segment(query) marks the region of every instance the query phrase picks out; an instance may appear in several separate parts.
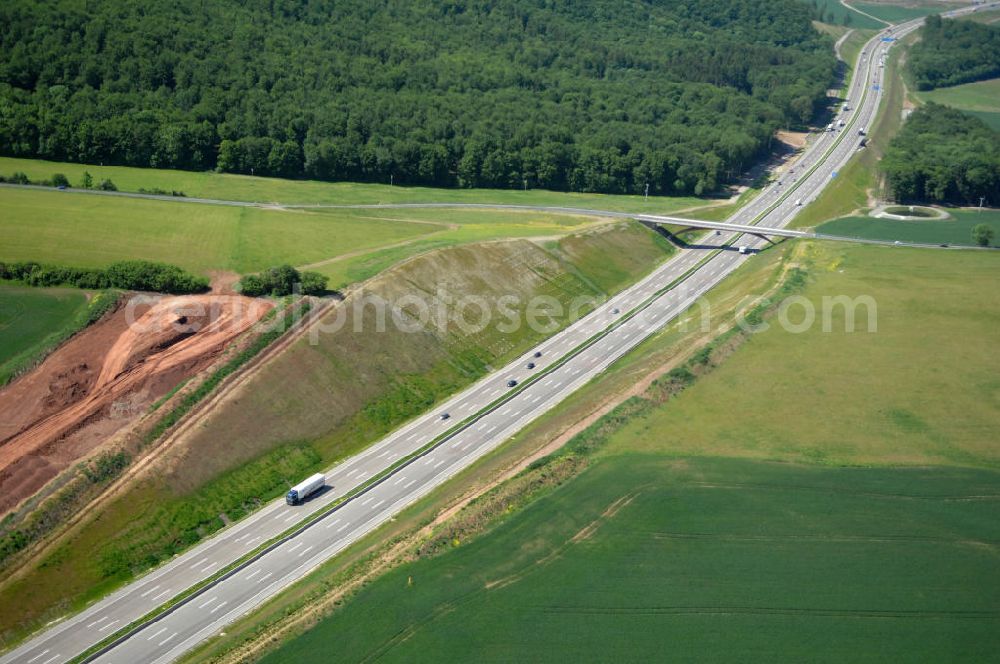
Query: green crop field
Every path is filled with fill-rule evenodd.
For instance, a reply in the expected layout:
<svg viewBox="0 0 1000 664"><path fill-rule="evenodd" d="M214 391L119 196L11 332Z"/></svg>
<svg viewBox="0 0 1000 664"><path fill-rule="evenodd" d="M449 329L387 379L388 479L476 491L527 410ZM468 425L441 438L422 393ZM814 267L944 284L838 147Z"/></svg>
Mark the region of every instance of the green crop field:
<svg viewBox="0 0 1000 664"><path fill-rule="evenodd" d="M921 99L951 106L965 110L974 110L1000 112L1000 78L986 80L950 87L941 88L916 93Z"/></svg>
<svg viewBox="0 0 1000 664"><path fill-rule="evenodd" d="M102 266L116 260L138 258L173 263L199 273L214 269L229 269L241 272L257 270L285 261L298 264L422 235L436 230L433 226L363 218L353 211L319 213L166 202L133 199L82 196L41 190L0 189L0 204L6 212L0 219L0 230L5 240L0 249L0 260L33 260L80 266Z"/></svg>
<svg viewBox="0 0 1000 664"><path fill-rule="evenodd" d="M990 659L1000 645L1000 568L994 562L1000 527L995 517L1000 473L952 469L834 469L729 459L668 460L656 454L623 454L608 458L506 521L489 535L440 555L398 568L362 590L341 610L263 659L266 664L299 661L325 651L346 662L517 661L842 661Z"/></svg>
<svg viewBox="0 0 1000 664"><path fill-rule="evenodd" d="M963 111L980 119L995 130L1000 131L1000 78L915 93L920 100L925 102L929 101L950 106Z"/></svg>
<svg viewBox="0 0 1000 664"><path fill-rule="evenodd" d="M889 219L855 216L836 219L823 224L817 228L817 232L843 236L895 241L905 241L937 244L942 243L957 245L973 245L972 228L978 224L985 223L993 227L997 236L1000 237L1000 210L987 209L982 212L967 210L948 210L955 219L947 220L934 220L904 221Z"/></svg>
<svg viewBox="0 0 1000 664"><path fill-rule="evenodd" d="M886 3L852 2L852 6L864 12L890 23L900 23L924 16L948 10L950 8L937 3L930 3L926 2L911 6L902 4Z"/></svg>
<svg viewBox="0 0 1000 664"><path fill-rule="evenodd" d="M966 15L962 20L969 20L986 24L995 24L1000 23L1000 10L996 10L984 11L980 10L970 15Z"/></svg>
<svg viewBox="0 0 1000 664"><path fill-rule="evenodd" d="M78 289L47 289L23 287L0 281L0 386L5 383L12 372L25 361L47 347L49 341L71 326L87 307L87 295Z"/></svg>
<svg viewBox="0 0 1000 664"><path fill-rule="evenodd" d="M543 190L527 190L449 189L418 187L403 187L378 184L342 183L258 177L220 173L89 165L18 158L0 157L0 174L8 177L15 172L23 172L33 181L49 180L56 172L67 176L73 186L79 186L85 171L91 174L95 183L107 178L112 180L120 191L134 192L158 188L167 191L179 191L189 197L287 204L373 204L430 202L515 204L575 207L623 211L668 213L680 209L717 203L710 199L687 197L652 197L646 200L641 196L568 193Z"/></svg>
<svg viewBox="0 0 1000 664"><path fill-rule="evenodd" d="M841 464L908 463L977 465L1000 469L1000 453L994 433L1000 426L1000 358L995 331L1000 323L995 286L1000 277L1000 253L949 251L815 243L808 258L810 282L803 294L816 310L816 323L802 333L784 329L775 319L765 333L757 334L709 377L690 388L671 405L620 430L615 442L629 449L665 448L674 454L722 454ZM834 308L828 333L822 327L823 296L871 297L875 304L877 331L868 333L866 307L858 307L854 333L845 333L844 307ZM794 324L804 320L804 307L797 305L789 309L787 319ZM663 446L654 432L669 432Z"/></svg>
<svg viewBox="0 0 1000 664"><path fill-rule="evenodd" d="M55 191L0 188L0 205L5 212L0 221L4 242L0 247L0 260L32 260L79 266L102 266L116 260L135 258L168 262L202 274L213 269L251 272L284 262L311 266L331 276L331 287L336 288L369 276L406 257L433 247L512 237L561 236L596 220L583 216L507 210L445 209L370 210L362 209L273 209L78 195Z"/></svg>
<svg viewBox="0 0 1000 664"><path fill-rule="evenodd" d="M1000 112L978 111L961 109L965 113L981 120L995 131L1000 132Z"/></svg>
<svg viewBox="0 0 1000 664"><path fill-rule="evenodd" d="M849 27L871 29L880 29L886 26L882 23L870 18L859 12L847 8L838 0L816 0L816 5L823 11L824 21L837 25L845 25L845 20L849 20ZM812 4L811 0L801 0L803 1Z"/></svg>

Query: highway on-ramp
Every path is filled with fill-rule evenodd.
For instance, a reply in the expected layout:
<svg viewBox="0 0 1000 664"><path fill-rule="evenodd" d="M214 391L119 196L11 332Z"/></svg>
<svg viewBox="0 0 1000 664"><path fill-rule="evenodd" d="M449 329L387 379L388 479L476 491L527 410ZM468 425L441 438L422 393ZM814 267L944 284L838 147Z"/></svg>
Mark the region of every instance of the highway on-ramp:
<svg viewBox="0 0 1000 664"><path fill-rule="evenodd" d="M329 471L326 492L294 508L278 500L0 658L0 663L64 664L116 634L115 642L87 656L99 662L171 662L284 589L509 438L676 317L753 255L735 251L736 244L759 249L765 242L759 238L721 231L710 237L717 248L683 250L643 279L529 352ZM730 219L731 223L779 228L785 226L804 204L816 196L857 149L857 129L871 127L882 91L878 52L890 46L880 35L865 45L849 93L852 109L843 116L847 125L842 131L820 134L782 184L772 185ZM195 585L205 585L154 619L139 625L132 624ZM917 28L918 21L893 28L894 37Z"/></svg>

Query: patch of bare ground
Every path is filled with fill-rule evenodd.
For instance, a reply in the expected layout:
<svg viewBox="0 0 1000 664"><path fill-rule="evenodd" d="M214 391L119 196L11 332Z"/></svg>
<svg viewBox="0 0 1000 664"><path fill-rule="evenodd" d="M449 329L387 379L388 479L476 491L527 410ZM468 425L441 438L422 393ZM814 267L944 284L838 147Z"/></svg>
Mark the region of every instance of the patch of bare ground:
<svg viewBox="0 0 1000 664"><path fill-rule="evenodd" d="M252 360L230 375L215 389L210 397L203 400L151 444L144 440L157 424L161 415L176 407L217 369L222 367L232 356L248 347L266 326L232 340L224 352L217 353L206 366L180 389L161 402L155 413L146 406L141 417L130 426L108 435L99 450L122 451L133 457L133 463L115 480L105 487L88 487L81 491L80 484L85 479L69 469L47 485L14 514L18 523L44 513L47 502L70 508L72 512L43 516L58 523L47 524L44 537L39 544L19 553L13 565L6 561L0 577L5 581L18 576L18 570L28 570L61 542L63 537L82 527L108 503L126 491L142 475L157 467L157 462L168 451L219 402L244 385L255 370L284 350L304 333L336 301L311 298L314 302L310 312L298 321L291 330ZM264 301L257 301L269 309L274 304ZM75 494L74 498L67 498L67 492Z"/></svg>
<svg viewBox="0 0 1000 664"><path fill-rule="evenodd" d="M801 149L806 147L807 142L808 132L795 132L784 130L780 130L776 132L777 140L794 149Z"/></svg>
<svg viewBox="0 0 1000 664"><path fill-rule="evenodd" d="M8 511L64 469L135 420L160 396L206 367L230 341L259 320L272 306L265 301L229 296L194 295L178 297L136 296L109 316L72 338L35 369L0 391L0 508L0 512Z"/></svg>
<svg viewBox="0 0 1000 664"><path fill-rule="evenodd" d="M209 275L211 292L216 295L238 295L236 287L242 275L234 272L217 270L219 271L210 271Z"/></svg>
<svg viewBox="0 0 1000 664"><path fill-rule="evenodd" d="M0 512L8 511L64 469L140 417L152 403L182 381L204 369L229 342L259 320L273 306L265 301L231 296L197 296L165 297L135 296L109 316L75 336L49 356L37 369L24 375L0 391Z"/></svg>

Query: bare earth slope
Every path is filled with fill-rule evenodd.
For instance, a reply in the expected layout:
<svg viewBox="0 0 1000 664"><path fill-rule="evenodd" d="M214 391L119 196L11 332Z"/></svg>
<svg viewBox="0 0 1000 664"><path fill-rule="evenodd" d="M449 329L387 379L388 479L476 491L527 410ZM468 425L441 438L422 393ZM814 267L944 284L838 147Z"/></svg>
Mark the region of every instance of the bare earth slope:
<svg viewBox="0 0 1000 664"><path fill-rule="evenodd" d="M233 339L257 321L271 308L271 303L242 297L205 295L164 298L137 296L106 318L76 336L51 355L39 368L0 391L0 512L8 511L64 469L143 413L154 400L207 365Z"/></svg>

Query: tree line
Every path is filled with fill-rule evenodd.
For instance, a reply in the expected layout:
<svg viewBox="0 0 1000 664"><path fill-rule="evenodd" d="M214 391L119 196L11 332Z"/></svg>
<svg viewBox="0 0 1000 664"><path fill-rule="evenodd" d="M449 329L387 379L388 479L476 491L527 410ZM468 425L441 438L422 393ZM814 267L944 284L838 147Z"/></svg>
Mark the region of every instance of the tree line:
<svg viewBox="0 0 1000 664"><path fill-rule="evenodd" d="M0 175L0 183L7 183L25 185L31 184L39 186L52 186L62 188L72 187L71 181L62 173L54 173L50 179L36 180L31 180L28 175L21 171L15 171L10 176ZM86 189L98 189L104 191L117 191L117 186L109 179L104 179L95 185L93 178L89 172L84 171L79 187ZM161 190L149 192L140 189L140 193L168 193ZM184 196L183 192L174 192L174 195Z"/></svg>
<svg viewBox="0 0 1000 664"><path fill-rule="evenodd" d="M0 279L19 281L27 285L41 287L70 285L87 289L103 289L110 288L178 294L200 293L208 290L209 284L206 278L193 275L173 265L139 260L113 262L105 268L82 268L43 264L31 261L0 263Z"/></svg>
<svg viewBox="0 0 1000 664"><path fill-rule="evenodd" d="M982 196L988 204L1000 205L1000 133L994 131L979 119L943 105L928 103L911 114L897 135L890 143L881 164L891 190L897 202L931 202L964 205L978 205Z"/></svg>
<svg viewBox="0 0 1000 664"><path fill-rule="evenodd" d="M911 47L908 57L908 67L919 90L927 90L983 80L1000 76L1000 27L982 24L966 20L944 20L938 15L930 15L920 31L921 39Z"/></svg>
<svg viewBox="0 0 1000 664"><path fill-rule="evenodd" d="M810 26L812 7L797 0L679 0L669 3L605 0L558 3L547 0L313 0L179 0L169 3L124 3L105 0L9 0L0 6L0 152L8 155L94 163L220 171L289 177L467 187L525 187L620 193L693 194L710 193L763 154L778 127L803 127L821 107L837 67L829 40Z"/></svg>

